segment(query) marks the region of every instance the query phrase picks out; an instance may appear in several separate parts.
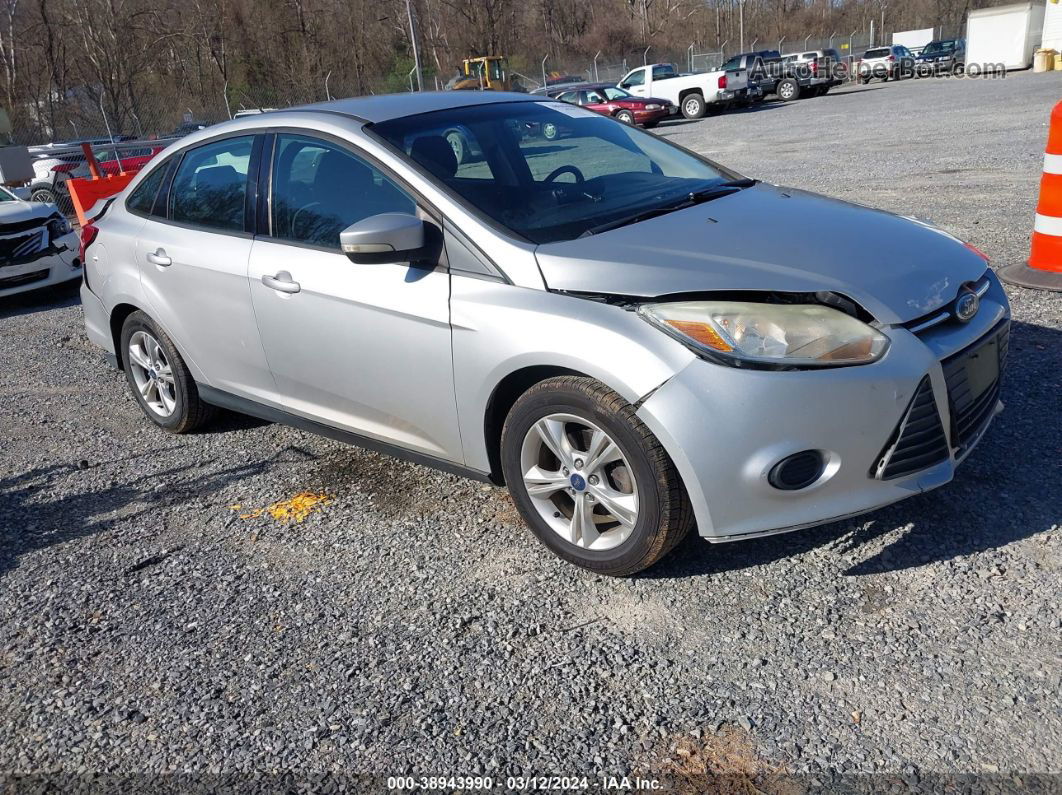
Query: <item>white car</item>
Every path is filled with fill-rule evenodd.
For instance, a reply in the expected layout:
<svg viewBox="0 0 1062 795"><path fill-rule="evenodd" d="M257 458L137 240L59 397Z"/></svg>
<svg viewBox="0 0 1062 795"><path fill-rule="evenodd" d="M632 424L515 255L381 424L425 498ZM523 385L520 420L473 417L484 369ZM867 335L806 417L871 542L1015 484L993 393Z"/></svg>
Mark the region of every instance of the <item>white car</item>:
<svg viewBox="0 0 1062 795"><path fill-rule="evenodd" d="M698 119L704 116L709 108L721 109L746 96L748 92L748 73L744 70L722 71L692 74L680 74L673 64L658 63L639 67L632 70L619 81L618 86L631 94L641 97L659 97L678 107L686 119Z"/></svg>
<svg viewBox="0 0 1062 795"><path fill-rule="evenodd" d="M0 297L49 286L81 278L82 271L78 237L67 220L61 215L54 204L24 201L6 188L0 187Z"/></svg>

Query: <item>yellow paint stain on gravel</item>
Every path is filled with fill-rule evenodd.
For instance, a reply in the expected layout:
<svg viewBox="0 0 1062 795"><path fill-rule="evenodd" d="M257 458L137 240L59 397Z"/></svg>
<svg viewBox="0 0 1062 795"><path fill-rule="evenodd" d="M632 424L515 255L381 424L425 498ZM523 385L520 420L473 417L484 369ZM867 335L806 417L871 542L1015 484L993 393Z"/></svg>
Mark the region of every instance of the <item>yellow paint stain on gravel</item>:
<svg viewBox="0 0 1062 795"><path fill-rule="evenodd" d="M302 492L289 499L276 502L266 507L254 509L239 515L240 520L256 519L266 515L278 522L293 523L299 523L303 521L310 515L332 502L331 497L325 493ZM230 510L239 511L243 509L243 504L230 505Z"/></svg>

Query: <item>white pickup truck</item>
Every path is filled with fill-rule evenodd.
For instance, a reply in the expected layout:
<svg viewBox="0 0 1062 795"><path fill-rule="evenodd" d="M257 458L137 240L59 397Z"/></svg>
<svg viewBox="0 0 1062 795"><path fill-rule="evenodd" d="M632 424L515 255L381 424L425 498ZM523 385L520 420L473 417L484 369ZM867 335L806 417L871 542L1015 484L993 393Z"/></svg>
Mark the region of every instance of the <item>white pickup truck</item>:
<svg viewBox="0 0 1062 795"><path fill-rule="evenodd" d="M666 99L679 107L684 117L688 119L702 118L708 110L722 109L736 102L751 101L759 91L757 86L749 84L748 71L743 69L690 74L684 75L679 73L674 65L669 63L659 63L636 68L627 73L618 83L619 87L638 96Z"/></svg>

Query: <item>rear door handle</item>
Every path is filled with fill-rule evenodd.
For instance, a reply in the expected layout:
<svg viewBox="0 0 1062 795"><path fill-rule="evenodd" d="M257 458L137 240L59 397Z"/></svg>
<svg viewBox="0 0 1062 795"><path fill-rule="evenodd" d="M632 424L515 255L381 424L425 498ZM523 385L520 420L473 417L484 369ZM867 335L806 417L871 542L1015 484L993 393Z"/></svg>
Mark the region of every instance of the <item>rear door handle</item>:
<svg viewBox="0 0 1062 795"><path fill-rule="evenodd" d="M300 284L292 279L291 274L286 271L278 271L275 276L265 275L261 276L263 284L272 289L285 293L298 293L301 289Z"/></svg>
<svg viewBox="0 0 1062 795"><path fill-rule="evenodd" d="M164 249L160 247L153 253L149 252L146 256L147 261L158 266L168 267L172 264L172 260L166 253Z"/></svg>

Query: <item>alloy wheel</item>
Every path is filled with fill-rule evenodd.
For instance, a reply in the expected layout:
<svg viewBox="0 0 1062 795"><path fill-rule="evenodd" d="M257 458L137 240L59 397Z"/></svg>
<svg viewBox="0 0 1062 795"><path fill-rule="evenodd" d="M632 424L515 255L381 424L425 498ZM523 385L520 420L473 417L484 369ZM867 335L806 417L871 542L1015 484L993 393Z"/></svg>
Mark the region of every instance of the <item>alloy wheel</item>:
<svg viewBox="0 0 1062 795"><path fill-rule="evenodd" d="M172 368L160 343L154 336L144 331L136 331L130 337L127 353L128 362L134 382L144 402L152 412L163 418L171 416L176 409L176 386Z"/></svg>
<svg viewBox="0 0 1062 795"><path fill-rule="evenodd" d="M620 546L631 535L638 518L639 494L632 467L614 440L593 422L571 414L551 414L536 421L526 433L521 448L521 469L524 487L534 506L548 526L568 543L584 549L600 551Z"/></svg>

